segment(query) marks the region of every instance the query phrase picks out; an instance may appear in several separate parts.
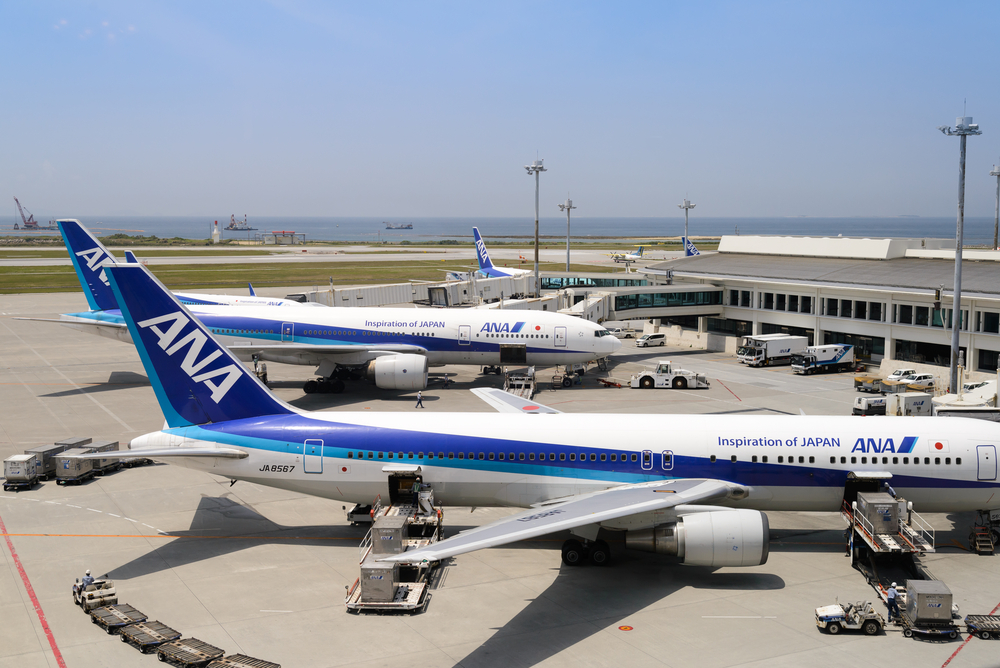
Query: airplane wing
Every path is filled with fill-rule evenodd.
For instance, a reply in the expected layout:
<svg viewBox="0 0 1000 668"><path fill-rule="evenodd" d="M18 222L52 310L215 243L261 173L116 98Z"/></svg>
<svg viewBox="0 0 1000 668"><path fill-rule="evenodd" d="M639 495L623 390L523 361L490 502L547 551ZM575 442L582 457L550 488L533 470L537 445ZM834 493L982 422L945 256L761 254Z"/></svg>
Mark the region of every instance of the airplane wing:
<svg viewBox="0 0 1000 668"><path fill-rule="evenodd" d="M227 346L233 352L244 359L253 354L260 353L273 353L287 356L296 355L303 359L313 359L318 360L332 356L338 356L359 355L359 360L351 360L351 364L363 362L378 356L404 353L426 355L427 349L421 346L406 344L326 344L292 343L269 343L239 343Z"/></svg>
<svg viewBox="0 0 1000 668"><path fill-rule="evenodd" d="M61 318L63 319L48 318L14 317L14 320L49 322L71 326L76 328L93 327L127 331L127 325L123 322L118 322L107 320L102 320L78 318Z"/></svg>
<svg viewBox="0 0 1000 668"><path fill-rule="evenodd" d="M711 479L681 479L621 486L606 490L546 502L496 522L464 532L435 544L383 558L378 560L411 563L437 560L485 548L498 546L559 531L596 523L639 513L674 507L679 505L714 501L741 493L743 488L733 484Z"/></svg>
<svg viewBox="0 0 1000 668"><path fill-rule="evenodd" d="M562 412L552 408L522 398L496 388L478 388L470 390L477 396L499 412L506 413L551 414L557 414Z"/></svg>

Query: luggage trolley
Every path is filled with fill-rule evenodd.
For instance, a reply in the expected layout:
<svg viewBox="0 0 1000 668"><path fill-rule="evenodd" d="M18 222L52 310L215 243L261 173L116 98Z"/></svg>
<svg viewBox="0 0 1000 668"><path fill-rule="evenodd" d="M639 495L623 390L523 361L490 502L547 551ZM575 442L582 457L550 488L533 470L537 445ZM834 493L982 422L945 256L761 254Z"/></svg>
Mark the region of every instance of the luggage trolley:
<svg viewBox="0 0 1000 668"><path fill-rule="evenodd" d="M215 660L208 664L207 668L281 668L280 664L275 663L240 654L236 654Z"/></svg>
<svg viewBox="0 0 1000 668"><path fill-rule="evenodd" d="M1000 638L1000 615L967 615L964 620L968 633L975 635L982 639L986 640L992 638Z"/></svg>
<svg viewBox="0 0 1000 668"><path fill-rule="evenodd" d="M133 646L143 653L149 653L164 643L176 640L181 637L181 633L157 621L139 622L123 628L120 633L120 638L122 642Z"/></svg>
<svg viewBox="0 0 1000 668"><path fill-rule="evenodd" d="M221 659L225 651L195 638L182 638L160 645L157 649L157 657L160 661L185 668L190 667L202 667L217 659Z"/></svg>
<svg viewBox="0 0 1000 668"><path fill-rule="evenodd" d="M115 633L124 627L140 622L145 622L148 617L130 605L126 604L117 604L98 608L90 611L92 622L103 628L109 635Z"/></svg>

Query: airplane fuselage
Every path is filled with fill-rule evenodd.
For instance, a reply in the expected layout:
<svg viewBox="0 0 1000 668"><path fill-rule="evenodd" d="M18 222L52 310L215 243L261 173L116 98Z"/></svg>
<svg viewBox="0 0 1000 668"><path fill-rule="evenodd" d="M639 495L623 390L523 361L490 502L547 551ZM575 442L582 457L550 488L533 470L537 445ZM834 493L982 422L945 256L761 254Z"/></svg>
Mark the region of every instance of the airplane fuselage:
<svg viewBox="0 0 1000 668"><path fill-rule="evenodd" d="M838 511L849 473L891 472L891 485L920 512L954 512L1000 507L996 460L1000 426L988 422L950 418L910 418L693 416L631 415L627 425L612 424L601 414L512 415L487 413L449 414L447 424L433 413L310 413L268 417L154 432L133 441L133 448L217 444L249 452L245 459L176 459L172 462L225 477L348 502L370 503L377 494L387 499L390 469L413 471L434 488L436 498L445 505L527 507L535 503L624 484L678 478L709 478L737 483L750 489L746 499L725 504L759 510Z"/></svg>

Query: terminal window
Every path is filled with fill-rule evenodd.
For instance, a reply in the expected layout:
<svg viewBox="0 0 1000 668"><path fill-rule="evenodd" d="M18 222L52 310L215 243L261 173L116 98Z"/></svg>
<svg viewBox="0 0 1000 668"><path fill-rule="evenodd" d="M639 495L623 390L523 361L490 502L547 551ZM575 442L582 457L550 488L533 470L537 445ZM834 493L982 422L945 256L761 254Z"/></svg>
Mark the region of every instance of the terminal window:
<svg viewBox="0 0 1000 668"><path fill-rule="evenodd" d="M841 307L841 317L850 318L852 314L852 300L841 300L840 309Z"/></svg>
<svg viewBox="0 0 1000 668"><path fill-rule="evenodd" d="M812 313L812 298L809 296L802 296L801 301L800 312L808 314Z"/></svg>
<svg viewBox="0 0 1000 668"><path fill-rule="evenodd" d="M981 349L978 352L978 370L990 372L995 372L1000 364L1000 352L991 350Z"/></svg>
<svg viewBox="0 0 1000 668"><path fill-rule="evenodd" d="M839 300L827 298L826 301L826 316L838 316L838 310Z"/></svg>
<svg viewBox="0 0 1000 668"><path fill-rule="evenodd" d="M882 304L879 302L870 302L868 309L868 319L875 321L882 321Z"/></svg>
<svg viewBox="0 0 1000 668"><path fill-rule="evenodd" d="M788 305L787 310L791 312L798 312L799 308L799 297L796 295L788 295Z"/></svg>
<svg viewBox="0 0 1000 668"><path fill-rule="evenodd" d="M776 295L776 304L775 309L781 311L786 311L786 295L780 293Z"/></svg>
<svg viewBox="0 0 1000 668"><path fill-rule="evenodd" d="M987 333L1000 333L1000 314L983 311L984 312L980 312L981 318L981 331Z"/></svg>
<svg viewBox="0 0 1000 668"><path fill-rule="evenodd" d="M744 290L740 292L740 306L745 307L752 307L752 295L751 291Z"/></svg>
<svg viewBox="0 0 1000 668"><path fill-rule="evenodd" d="M915 310L915 324L919 326L927 326L929 323L929 314L930 310L929 307L923 306L918 306Z"/></svg>
<svg viewBox="0 0 1000 668"><path fill-rule="evenodd" d="M867 319L867 310L868 302L864 301L856 301L854 304L854 318L859 319Z"/></svg>

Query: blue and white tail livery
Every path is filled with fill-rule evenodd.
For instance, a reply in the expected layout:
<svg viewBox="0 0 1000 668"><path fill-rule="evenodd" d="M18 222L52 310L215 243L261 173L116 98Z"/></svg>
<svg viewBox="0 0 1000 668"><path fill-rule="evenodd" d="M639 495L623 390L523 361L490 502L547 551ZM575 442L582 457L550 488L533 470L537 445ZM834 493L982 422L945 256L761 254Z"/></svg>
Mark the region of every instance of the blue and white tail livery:
<svg viewBox="0 0 1000 668"><path fill-rule="evenodd" d="M683 523L687 542L684 563L712 566L754 566L767 560L768 522L762 510L839 511L848 481L855 478L886 480L920 512L954 512L1000 508L996 458L1000 425L980 420L915 417L688 415L679 422L675 416L542 412L540 406L496 402L504 413L368 412L304 412L278 401L140 265L118 265L107 273L169 427L132 440L130 454L164 459L225 477L353 503L369 503L378 495L391 499L390 476L410 474L432 488L443 505L524 507L529 509L432 545L383 558L411 562L446 557L563 530L594 541L600 528L625 532L626 546L656 543L650 529ZM670 434L666 442L650 436Z"/></svg>
<svg viewBox="0 0 1000 668"><path fill-rule="evenodd" d="M511 277L531 273L529 270L519 269L497 268L492 262L489 253L477 227L473 227L476 251L479 268L478 273L486 278Z"/></svg>
<svg viewBox="0 0 1000 668"><path fill-rule="evenodd" d="M700 251L696 247L694 243L689 238L685 237L683 240L684 244L685 254L686 257L700 255Z"/></svg>

